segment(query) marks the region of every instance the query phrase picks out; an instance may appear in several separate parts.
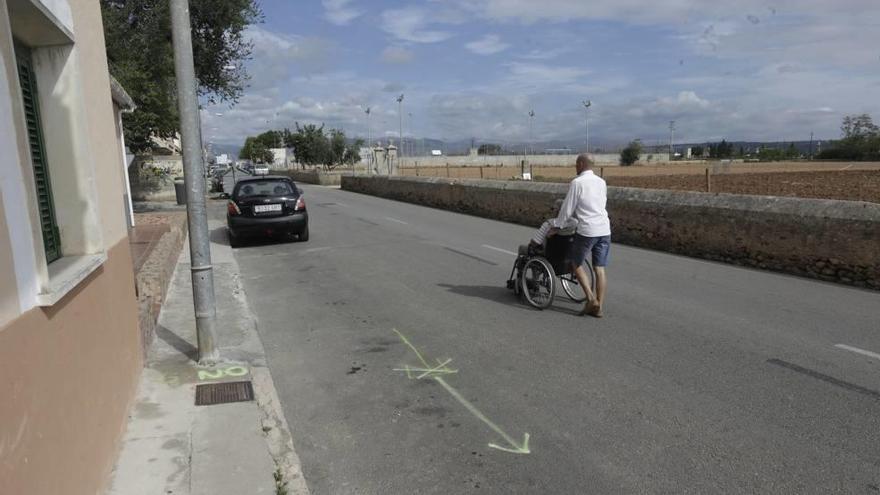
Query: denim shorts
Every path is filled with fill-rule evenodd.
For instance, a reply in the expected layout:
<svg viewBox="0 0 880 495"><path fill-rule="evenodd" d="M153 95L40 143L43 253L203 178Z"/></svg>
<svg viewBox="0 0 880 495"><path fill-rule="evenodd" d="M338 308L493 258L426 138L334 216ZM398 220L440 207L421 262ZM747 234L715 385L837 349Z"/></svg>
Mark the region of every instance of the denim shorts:
<svg viewBox="0 0 880 495"><path fill-rule="evenodd" d="M608 261L612 236L588 237L576 233L570 254L570 262L578 266L585 262L588 254L591 254L592 263L593 267L605 267Z"/></svg>

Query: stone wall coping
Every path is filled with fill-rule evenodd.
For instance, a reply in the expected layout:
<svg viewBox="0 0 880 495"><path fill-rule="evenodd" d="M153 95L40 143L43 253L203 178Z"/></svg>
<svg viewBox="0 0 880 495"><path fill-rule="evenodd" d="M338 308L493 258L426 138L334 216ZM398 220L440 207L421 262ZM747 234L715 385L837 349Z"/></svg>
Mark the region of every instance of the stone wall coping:
<svg viewBox="0 0 880 495"><path fill-rule="evenodd" d="M608 187L608 200L650 203L666 206L687 206L742 211L756 211L803 217L820 217L833 219L880 222L880 204L867 202L787 197L727 194L620 187ZM564 196L569 188L567 183L548 183L524 181L511 181L432 177L393 177L357 175L356 179L393 181L413 183L455 185L474 188L530 192Z"/></svg>

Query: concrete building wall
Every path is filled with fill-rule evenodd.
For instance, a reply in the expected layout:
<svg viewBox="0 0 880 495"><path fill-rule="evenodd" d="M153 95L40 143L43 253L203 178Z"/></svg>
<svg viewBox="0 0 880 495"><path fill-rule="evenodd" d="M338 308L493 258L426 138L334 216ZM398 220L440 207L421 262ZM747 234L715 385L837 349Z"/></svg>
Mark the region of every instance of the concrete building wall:
<svg viewBox="0 0 880 495"><path fill-rule="evenodd" d="M876 289L880 289L880 267L877 247L880 243L880 204L844 201L667 191L613 187L608 190L608 209L612 222L612 238L626 244L778 271ZM555 215L554 201L565 196L569 185L561 184L460 179L342 176L342 189L533 226Z"/></svg>
<svg viewBox="0 0 880 495"><path fill-rule="evenodd" d="M92 0L0 0L0 273L0 410L0 494L101 494L112 465L129 404L136 387L142 363L133 272L124 214L123 179L110 91L99 3ZM13 38L32 49L48 162L64 250L60 259L47 264L37 209L33 170L13 46Z"/></svg>

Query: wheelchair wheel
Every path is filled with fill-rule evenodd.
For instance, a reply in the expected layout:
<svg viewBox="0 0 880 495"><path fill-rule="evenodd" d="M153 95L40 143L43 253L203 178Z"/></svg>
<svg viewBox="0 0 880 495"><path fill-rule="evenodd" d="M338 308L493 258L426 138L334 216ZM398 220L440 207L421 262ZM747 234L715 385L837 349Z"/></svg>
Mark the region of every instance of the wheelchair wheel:
<svg viewBox="0 0 880 495"><path fill-rule="evenodd" d="M530 305L539 309L544 309L548 307L552 304L555 294L556 287L555 280L555 274L552 267L547 260L541 257L535 257L528 260L523 267L520 276L520 288L523 296Z"/></svg>
<svg viewBox="0 0 880 495"><path fill-rule="evenodd" d="M571 273L560 276L560 282L563 290L570 299L577 303L582 303L586 301L586 295L577 278L573 272ZM595 290L595 274L590 263L585 262L583 266L586 271L591 290Z"/></svg>

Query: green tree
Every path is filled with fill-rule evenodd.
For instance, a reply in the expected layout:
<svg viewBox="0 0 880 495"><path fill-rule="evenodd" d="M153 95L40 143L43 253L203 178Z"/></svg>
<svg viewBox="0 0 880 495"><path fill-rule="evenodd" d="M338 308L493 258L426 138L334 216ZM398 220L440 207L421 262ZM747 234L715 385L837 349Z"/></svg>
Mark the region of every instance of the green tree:
<svg viewBox="0 0 880 495"><path fill-rule="evenodd" d="M331 154L329 141L324 133L324 124L319 127L313 124L307 124L301 127L299 123L295 123L296 132L290 133L287 137L288 139L287 146L294 148L294 152L298 162L304 165L312 166L323 165L329 162Z"/></svg>
<svg viewBox="0 0 880 495"><path fill-rule="evenodd" d="M498 155L502 154L502 147L497 144L481 144L478 149L478 155Z"/></svg>
<svg viewBox="0 0 880 495"><path fill-rule="evenodd" d="M642 150L641 140L637 139L630 142L620 153L620 164L623 166L631 166L639 160Z"/></svg>
<svg viewBox="0 0 880 495"><path fill-rule="evenodd" d="M149 150L152 136L171 137L180 129L176 103L176 86L168 0L100 0L109 68L112 74L126 89L137 105L137 110L122 117L127 143L133 151ZM235 103L244 91L248 76L243 64L251 54L252 46L244 37L244 31L250 25L261 21L262 13L255 0L201 0L190 3L191 21L195 68L200 96L211 103L222 102Z"/></svg>
<svg viewBox="0 0 880 495"><path fill-rule="evenodd" d="M247 137L243 146L239 153L241 157L245 158L257 163L272 163L274 159L274 156L269 147L265 142L265 138L261 138L263 135L255 137L251 136Z"/></svg>
<svg viewBox="0 0 880 495"><path fill-rule="evenodd" d="M330 152L329 159L325 164L328 168L332 168L340 164L344 163L345 154L347 147L345 135L341 130L334 129L330 131L329 142L329 148Z"/></svg>
<svg viewBox="0 0 880 495"><path fill-rule="evenodd" d="M364 139L356 139L354 142L346 146L345 153L343 159L343 163L347 165L353 165L360 161L361 161L360 149L364 144Z"/></svg>
<svg viewBox="0 0 880 495"><path fill-rule="evenodd" d="M733 145L727 142L724 138L720 143L713 143L708 146L709 156L711 158L723 159L724 158L730 158L733 154Z"/></svg>
<svg viewBox="0 0 880 495"><path fill-rule="evenodd" d="M818 157L822 159L863 160L880 160L880 129L874 124L870 115L864 114L844 117L841 127L842 139L834 142L830 148L823 149Z"/></svg>
<svg viewBox="0 0 880 495"><path fill-rule="evenodd" d="M843 140L862 140L874 138L880 135L880 128L874 124L869 114L860 114L862 115L845 116L842 122L841 129Z"/></svg>

